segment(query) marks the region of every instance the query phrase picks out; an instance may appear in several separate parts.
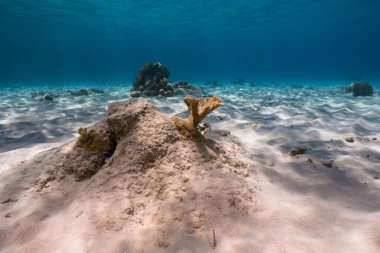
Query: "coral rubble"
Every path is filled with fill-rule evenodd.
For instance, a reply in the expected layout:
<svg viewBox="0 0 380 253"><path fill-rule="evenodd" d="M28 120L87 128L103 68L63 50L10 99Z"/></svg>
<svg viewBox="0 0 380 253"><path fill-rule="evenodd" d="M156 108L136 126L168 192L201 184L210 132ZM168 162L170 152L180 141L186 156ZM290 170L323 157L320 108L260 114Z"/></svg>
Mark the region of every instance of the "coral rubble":
<svg viewBox="0 0 380 253"><path fill-rule="evenodd" d="M219 97L203 98L186 97L184 100L188 108L188 112L189 114L187 119L185 120L177 116L173 116L172 120L180 133L184 136L190 139L195 140L203 139L203 136L198 129L198 126L205 117L214 110L220 106L222 101Z"/></svg>

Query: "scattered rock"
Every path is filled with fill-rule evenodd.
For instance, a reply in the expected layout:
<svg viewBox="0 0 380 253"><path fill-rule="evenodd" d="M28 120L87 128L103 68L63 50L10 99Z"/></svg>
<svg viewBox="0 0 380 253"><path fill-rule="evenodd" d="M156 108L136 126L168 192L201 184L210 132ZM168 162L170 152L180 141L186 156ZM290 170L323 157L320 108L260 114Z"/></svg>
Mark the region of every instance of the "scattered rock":
<svg viewBox="0 0 380 253"><path fill-rule="evenodd" d="M294 156L302 154L306 154L304 153L310 149L306 146L300 146L298 147L297 147L291 150L290 153L293 157Z"/></svg>
<svg viewBox="0 0 380 253"><path fill-rule="evenodd" d="M93 93L101 94L105 93L104 90L95 88L90 88L89 91Z"/></svg>
<svg viewBox="0 0 380 253"><path fill-rule="evenodd" d="M73 91L69 91L70 95L75 97L78 96L87 96L89 95L89 91L85 89L79 89L81 90Z"/></svg>
<svg viewBox="0 0 380 253"><path fill-rule="evenodd" d="M212 131L220 135L221 136L226 136L230 135L230 131L226 130L222 130L216 129L218 130L214 130Z"/></svg>
<svg viewBox="0 0 380 253"><path fill-rule="evenodd" d="M158 247L161 248L165 248L169 247L170 244L167 242L160 240L158 240Z"/></svg>
<svg viewBox="0 0 380 253"><path fill-rule="evenodd" d="M227 115L225 114L218 114L215 116L219 119L217 120L223 120L227 118Z"/></svg>
<svg viewBox="0 0 380 253"><path fill-rule="evenodd" d="M130 96L136 98L141 96L141 92L139 91L132 91L130 95L132 95Z"/></svg>
<svg viewBox="0 0 380 253"><path fill-rule="evenodd" d="M56 98L59 96L57 95L56 95L50 92L41 91L37 92L34 92L31 94L33 98L39 101L53 101L55 97Z"/></svg>
<svg viewBox="0 0 380 253"><path fill-rule="evenodd" d="M351 84L352 88L353 96L371 96L373 93L373 87L367 82L355 82Z"/></svg>
<svg viewBox="0 0 380 253"><path fill-rule="evenodd" d="M18 200L16 199L9 198L1 202L1 204L4 204L12 202L16 202Z"/></svg>
<svg viewBox="0 0 380 253"><path fill-rule="evenodd" d="M334 160L328 160L322 159L321 162L321 164L329 168L332 168L333 166L333 164Z"/></svg>

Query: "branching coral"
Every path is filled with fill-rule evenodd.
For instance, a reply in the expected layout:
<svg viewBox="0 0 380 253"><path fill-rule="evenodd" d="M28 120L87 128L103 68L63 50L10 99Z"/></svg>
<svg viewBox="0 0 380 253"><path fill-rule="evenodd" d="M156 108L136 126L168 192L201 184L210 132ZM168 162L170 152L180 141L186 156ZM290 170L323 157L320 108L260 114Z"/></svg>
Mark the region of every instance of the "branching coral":
<svg viewBox="0 0 380 253"><path fill-rule="evenodd" d="M187 120L185 120L179 117L175 116L172 119L176 127L181 134L186 137L192 140L198 140L204 138L197 128L198 126L205 117L220 106L222 101L219 97L203 98L186 97L184 100L185 104L187 105L189 114Z"/></svg>

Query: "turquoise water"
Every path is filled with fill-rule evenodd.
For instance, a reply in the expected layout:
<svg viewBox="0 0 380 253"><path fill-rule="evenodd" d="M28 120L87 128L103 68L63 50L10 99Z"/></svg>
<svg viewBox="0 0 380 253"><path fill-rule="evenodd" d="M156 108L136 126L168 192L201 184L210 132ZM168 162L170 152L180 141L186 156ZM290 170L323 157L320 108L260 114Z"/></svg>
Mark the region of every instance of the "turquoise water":
<svg viewBox="0 0 380 253"><path fill-rule="evenodd" d="M61 0L0 0L0 86L10 86L22 83L30 85L45 84L53 86L74 83L103 83L122 82L131 83L141 65L148 61L160 61L171 70L171 79L177 80L184 79L196 82L211 80L226 81L242 77L248 80L334 80L347 81L356 80L380 80L380 2L376 0L328 0L324 1L298 0L266 0L202 1L196 0L178 1L170 0L160 1L132 0L128 1L80 0L65 1Z"/></svg>

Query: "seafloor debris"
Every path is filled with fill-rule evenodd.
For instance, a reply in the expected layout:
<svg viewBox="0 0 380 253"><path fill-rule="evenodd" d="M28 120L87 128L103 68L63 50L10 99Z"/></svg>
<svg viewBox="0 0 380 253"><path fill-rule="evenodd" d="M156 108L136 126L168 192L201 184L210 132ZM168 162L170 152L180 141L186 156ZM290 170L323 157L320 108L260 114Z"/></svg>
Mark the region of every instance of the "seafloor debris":
<svg viewBox="0 0 380 253"><path fill-rule="evenodd" d="M189 114L187 119L185 120L175 115L172 119L179 132L184 136L190 139L195 140L203 139L204 138L198 129L198 126L205 117L214 110L220 106L222 101L219 97L203 98L186 97L184 100L188 108L188 112Z"/></svg>

